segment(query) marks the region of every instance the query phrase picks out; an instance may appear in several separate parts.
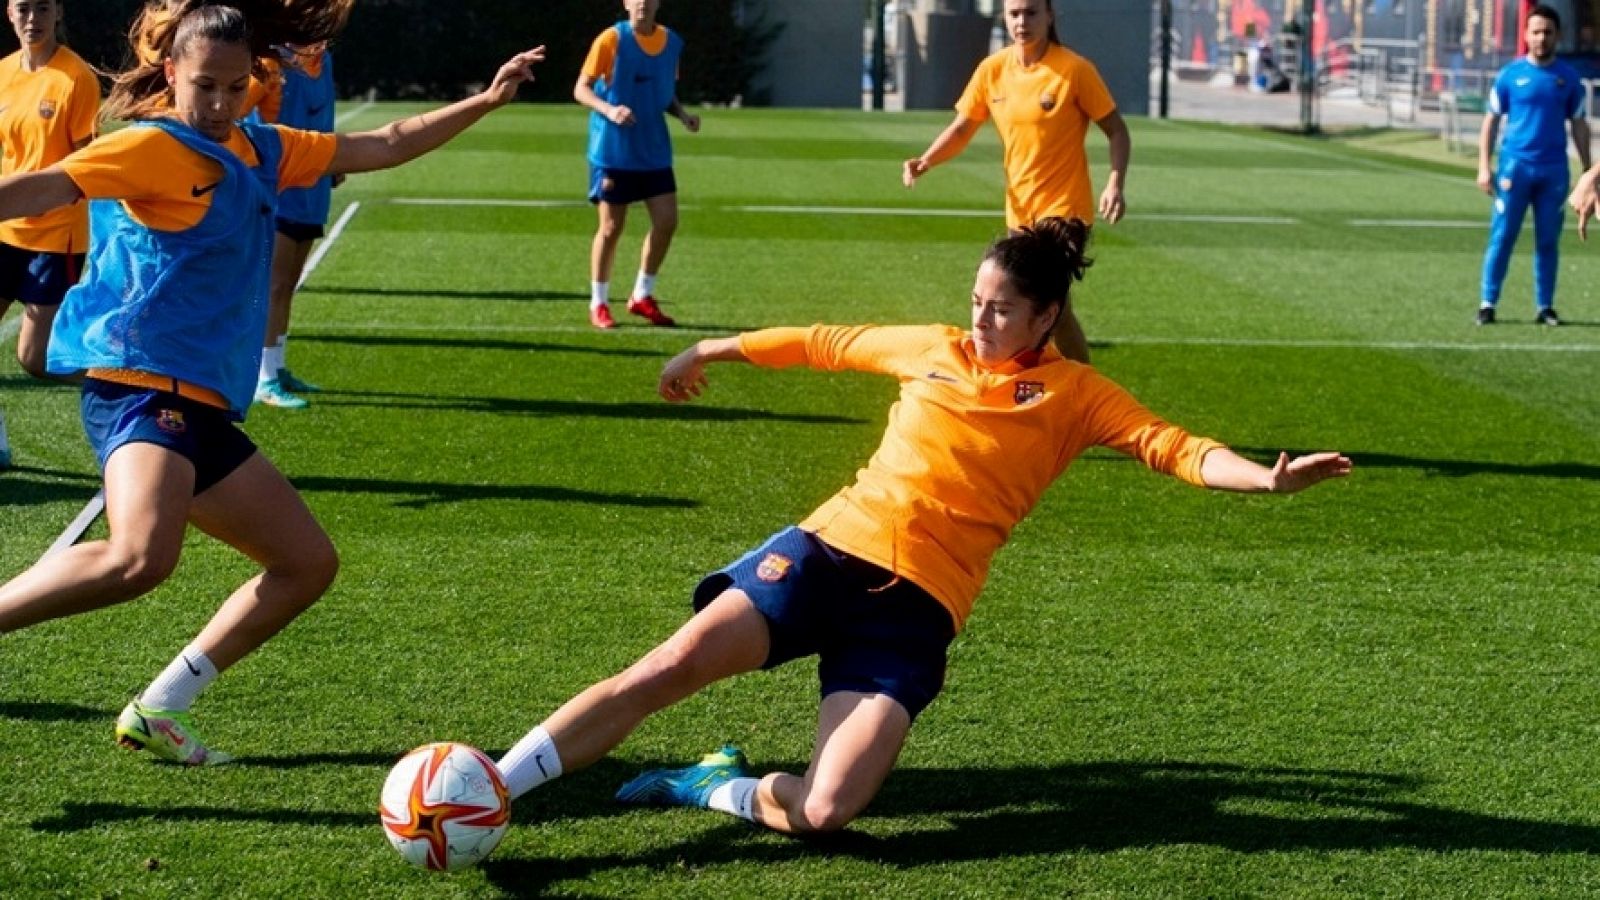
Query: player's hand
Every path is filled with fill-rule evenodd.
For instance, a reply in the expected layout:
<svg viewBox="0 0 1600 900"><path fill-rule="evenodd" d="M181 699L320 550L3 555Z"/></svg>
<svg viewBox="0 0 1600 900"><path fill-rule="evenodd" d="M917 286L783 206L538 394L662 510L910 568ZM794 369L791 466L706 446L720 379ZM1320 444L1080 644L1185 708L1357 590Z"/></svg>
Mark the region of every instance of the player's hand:
<svg viewBox="0 0 1600 900"><path fill-rule="evenodd" d="M626 127L633 125L636 120L632 111L628 106L616 105L610 107L607 111L605 117L614 124L619 126Z"/></svg>
<svg viewBox="0 0 1600 900"><path fill-rule="evenodd" d="M691 133L698 133L701 126L701 120L699 116L691 113L685 112L680 119L687 130Z"/></svg>
<svg viewBox="0 0 1600 900"><path fill-rule="evenodd" d="M1115 224L1124 216L1126 209L1125 200L1120 187L1113 185L1108 185L1103 192L1099 201L1098 211L1101 218L1108 224Z"/></svg>
<svg viewBox="0 0 1600 900"><path fill-rule="evenodd" d="M904 186L908 188L913 187L917 179L928 171L930 167L922 158L918 157L904 161L902 178Z"/></svg>
<svg viewBox="0 0 1600 900"><path fill-rule="evenodd" d="M704 371L705 365L698 353L700 345L696 344L683 351L664 365L658 384L658 394L669 402L685 402L700 395L708 383Z"/></svg>
<svg viewBox="0 0 1600 900"><path fill-rule="evenodd" d="M1578 233L1581 240L1587 240L1587 222L1595 216L1600 205L1600 195L1596 192L1597 179L1600 179L1600 166L1586 171L1579 179L1568 199L1569 204L1578 216Z"/></svg>
<svg viewBox="0 0 1600 900"><path fill-rule="evenodd" d="M1478 188L1493 198L1495 191L1492 173L1488 168L1480 167L1477 174L1476 181Z"/></svg>
<svg viewBox="0 0 1600 900"><path fill-rule="evenodd" d="M540 46L517 54L500 67L490 85L484 93L494 105L498 106L509 102L514 99L520 84L534 81L532 66L545 60L545 46Z"/></svg>
<svg viewBox="0 0 1600 900"><path fill-rule="evenodd" d="M1320 452L1290 459L1287 453L1280 453L1278 460L1271 470L1271 493L1295 493L1328 479L1347 476L1353 467L1350 459L1336 452Z"/></svg>

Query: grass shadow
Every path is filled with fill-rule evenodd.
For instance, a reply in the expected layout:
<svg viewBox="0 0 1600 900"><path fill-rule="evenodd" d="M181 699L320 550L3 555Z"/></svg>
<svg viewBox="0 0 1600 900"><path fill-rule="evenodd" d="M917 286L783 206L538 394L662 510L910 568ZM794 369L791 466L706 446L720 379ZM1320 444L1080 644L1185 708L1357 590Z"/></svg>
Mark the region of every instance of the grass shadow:
<svg viewBox="0 0 1600 900"><path fill-rule="evenodd" d="M575 503L655 509L693 509L702 505L696 500L658 495L592 491L545 485L488 484L484 485L335 476L293 476L289 480L299 491L353 494L395 495L409 498L396 502L398 507L420 509L441 504L503 500Z"/></svg>
<svg viewBox="0 0 1600 900"><path fill-rule="evenodd" d="M367 286L323 285L307 285L299 289L299 294L318 294L428 299L496 300L518 302L536 302L589 300L589 294L569 291L530 290L522 291L494 290L478 291L420 288L411 289L379 288Z"/></svg>
<svg viewBox="0 0 1600 900"><path fill-rule="evenodd" d="M1479 475L1505 475L1563 479L1600 480L1600 464L1570 461L1550 463L1513 463L1496 461L1439 459L1378 452L1341 450L1352 461L1356 470L1374 468L1417 469L1429 475L1453 478L1461 478ZM1263 461L1266 465L1276 458L1281 449L1245 447L1234 449L1238 452ZM1288 449L1291 457L1308 451Z"/></svg>
<svg viewBox="0 0 1600 900"><path fill-rule="evenodd" d="M1600 826L1458 811L1405 799L1422 785L1414 778L1378 773L1246 766L1223 763L1112 763L995 769L897 769L862 823L841 833L804 840L780 840L739 823L715 822L694 838L642 854L615 854L558 858L492 858L482 866L496 887L517 896L544 894L565 882L580 882L609 869L652 869L667 875L682 875L685 866L789 862L817 856L846 856L887 867L907 869L971 861L1081 853L1105 853L1188 844L1218 847L1241 853L1421 851L1431 853L1489 851L1546 855L1600 853ZM938 827L884 828L884 817L938 817Z"/></svg>
<svg viewBox="0 0 1600 900"><path fill-rule="evenodd" d="M29 506L65 502L87 502L101 482L100 476L22 465L14 465L0 474L0 506Z"/></svg>
<svg viewBox="0 0 1600 900"><path fill-rule="evenodd" d="M75 704L43 701L0 701L0 719L35 721L77 722L96 721L112 718L117 714L117 710L108 710Z"/></svg>
<svg viewBox="0 0 1600 900"><path fill-rule="evenodd" d="M449 409L507 415L545 417L729 422L746 421L768 421L826 425L865 425L864 419L828 414L788 413L757 409L654 402L620 402L461 396L392 392L325 391L320 395L328 405L433 410Z"/></svg>
<svg viewBox="0 0 1600 900"><path fill-rule="evenodd" d="M280 825L343 827L374 827L377 821L376 813L370 811L356 812L325 810L272 809L257 810L190 805L170 806L147 806L106 802L79 803L66 801L58 814L33 821L30 826L33 831L57 834L67 834L124 823L151 820L165 823L187 822L211 825L217 823L263 823Z"/></svg>
<svg viewBox="0 0 1600 900"><path fill-rule="evenodd" d="M343 344L359 346L481 350L501 350L521 352L574 353L616 357L659 358L670 355L661 351L619 347L600 347L498 338L461 338L424 335L410 335L296 334L295 342Z"/></svg>

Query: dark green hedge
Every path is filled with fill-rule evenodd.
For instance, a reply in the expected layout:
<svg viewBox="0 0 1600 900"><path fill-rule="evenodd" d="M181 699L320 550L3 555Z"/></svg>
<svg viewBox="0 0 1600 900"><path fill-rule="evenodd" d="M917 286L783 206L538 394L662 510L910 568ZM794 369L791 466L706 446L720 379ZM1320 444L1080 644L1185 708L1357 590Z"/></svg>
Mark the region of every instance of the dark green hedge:
<svg viewBox="0 0 1600 900"><path fill-rule="evenodd" d="M348 29L335 45L340 92L348 96L363 95L374 88L382 98L426 97L451 99L488 80L500 63L517 51L543 43L549 51L536 83L522 91L523 99L567 100L593 37L624 15L621 3L602 0L362 0L357 4ZM774 32L759 15L760 0L665 0L658 18L687 41L679 92L685 102L725 102L741 94L746 102L760 102L747 87ZM89 61L105 70L119 70L127 60L126 30L140 4L137 0L64 0L68 43Z"/></svg>

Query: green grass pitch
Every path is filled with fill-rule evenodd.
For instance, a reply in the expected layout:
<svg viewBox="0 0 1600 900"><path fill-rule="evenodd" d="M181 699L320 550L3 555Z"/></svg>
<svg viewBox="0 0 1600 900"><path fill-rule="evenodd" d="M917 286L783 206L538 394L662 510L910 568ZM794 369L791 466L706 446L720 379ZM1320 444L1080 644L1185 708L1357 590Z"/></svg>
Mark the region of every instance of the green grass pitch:
<svg viewBox="0 0 1600 900"><path fill-rule="evenodd" d="M1533 327L1529 235L1516 255L1497 327L1471 326L1488 211L1467 170L1347 144L1135 119L1128 221L1102 230L1077 304L1100 367L1166 416L1263 460L1279 450L1343 449L1358 465L1351 479L1286 499L1193 490L1104 451L1081 458L1016 532L954 653L947 691L922 717L881 797L844 836L798 842L710 812L619 809L609 795L639 768L688 760L732 739L762 768L803 766L814 734L815 674L805 662L721 684L651 720L609 760L525 797L504 843L483 867L444 876L410 870L386 847L374 809L390 762L426 740L463 740L498 754L574 691L628 663L682 622L694 581L806 513L849 479L875 447L895 385L873 376L717 367L702 403L670 408L652 394L659 365L696 337L782 323L963 321L978 255L1000 228L1001 180L993 132L909 193L899 185L899 161L923 149L947 115L707 110L701 135L676 134L683 221L659 291L684 328L592 332L584 315L593 214L585 204L584 119L577 107L514 106L410 167L350 180L335 205L362 204L297 300L290 358L297 372L329 388L307 412L254 411L247 429L300 489L342 552L342 576L320 605L209 689L195 709L208 738L243 759L217 771L180 771L113 747L112 720L252 569L232 551L192 534L176 577L140 602L0 638L0 893L9 896L1062 896L1574 896L1600 893L1600 610L1596 606L1600 495L1600 250L1566 236L1557 305L1570 327ZM71 390L28 382L5 346L0 394L19 468L0 476L0 578L25 569L72 518L98 482ZM631 284L646 217L636 208L613 283L618 296ZM976 216L898 216L759 208L844 206L976 211ZM381 104L346 123L366 128L415 107ZM1104 177L1104 143L1091 141L1096 179Z"/></svg>

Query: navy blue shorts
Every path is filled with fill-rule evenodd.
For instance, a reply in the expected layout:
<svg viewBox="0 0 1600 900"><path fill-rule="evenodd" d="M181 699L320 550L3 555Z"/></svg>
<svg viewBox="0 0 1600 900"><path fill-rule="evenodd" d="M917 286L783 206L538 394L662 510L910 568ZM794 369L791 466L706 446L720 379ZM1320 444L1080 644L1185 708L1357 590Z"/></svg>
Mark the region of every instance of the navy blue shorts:
<svg viewBox="0 0 1600 900"><path fill-rule="evenodd" d="M698 612L729 587L742 590L769 622L771 649L763 668L772 668L802 656L817 655L822 697L841 691L886 694L902 705L914 720L943 688L948 647L956 631L947 609L922 588L878 566L832 548L810 533L792 526L772 536L764 544L726 568L705 578L696 589L693 601Z"/></svg>
<svg viewBox="0 0 1600 900"><path fill-rule="evenodd" d="M89 378L82 385L81 414L87 437L97 456L102 472L114 450L131 443L153 443L182 455L195 466L196 478L194 492L196 496L227 477L256 452L256 446L221 409L172 393Z"/></svg>
<svg viewBox="0 0 1600 900"><path fill-rule="evenodd" d="M67 290L78 282L86 255L80 253L55 253L29 250L0 242L0 299L42 306L55 306L61 303Z"/></svg>
<svg viewBox="0 0 1600 900"><path fill-rule="evenodd" d="M676 192L677 188L673 168L654 170L625 170L604 168L590 164L589 202L596 204L603 202L615 205L625 205Z"/></svg>
<svg viewBox="0 0 1600 900"><path fill-rule="evenodd" d="M296 222L278 216L275 220L275 230L280 234L292 240L300 242L307 242L325 237L325 226L321 224Z"/></svg>

